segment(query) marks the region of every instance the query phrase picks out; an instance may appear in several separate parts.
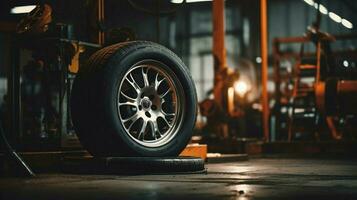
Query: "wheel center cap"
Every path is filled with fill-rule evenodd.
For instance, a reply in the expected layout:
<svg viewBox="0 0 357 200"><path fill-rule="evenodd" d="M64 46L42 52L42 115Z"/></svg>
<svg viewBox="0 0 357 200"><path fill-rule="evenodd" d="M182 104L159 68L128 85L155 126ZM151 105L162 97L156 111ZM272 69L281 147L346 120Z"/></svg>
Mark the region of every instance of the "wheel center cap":
<svg viewBox="0 0 357 200"><path fill-rule="evenodd" d="M145 109L149 109L150 108L152 104L151 100L147 97L144 97L141 101L141 106Z"/></svg>

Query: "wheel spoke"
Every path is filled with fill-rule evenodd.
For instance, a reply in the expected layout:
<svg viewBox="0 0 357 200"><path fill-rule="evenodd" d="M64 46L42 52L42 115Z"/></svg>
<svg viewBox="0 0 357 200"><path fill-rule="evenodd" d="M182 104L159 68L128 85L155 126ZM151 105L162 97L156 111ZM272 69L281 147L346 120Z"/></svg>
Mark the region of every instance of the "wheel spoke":
<svg viewBox="0 0 357 200"><path fill-rule="evenodd" d="M138 105L134 102L128 102L120 103L119 101L119 106L132 106L136 107Z"/></svg>
<svg viewBox="0 0 357 200"><path fill-rule="evenodd" d="M138 94L140 93L140 89L141 89L137 83L136 82L131 73L129 75L132 80L132 82L127 76L126 79L135 90Z"/></svg>
<svg viewBox="0 0 357 200"><path fill-rule="evenodd" d="M134 121L134 123L137 119L138 121L138 114L136 113L134 114L130 117L122 120L123 123L130 121ZM130 127L132 125L131 123Z"/></svg>
<svg viewBox="0 0 357 200"><path fill-rule="evenodd" d="M130 72L130 77L133 81L133 85L134 84L136 88L140 90L141 88L136 81L131 73Z"/></svg>
<svg viewBox="0 0 357 200"><path fill-rule="evenodd" d="M155 79L155 89L157 92L159 85L166 79L164 78L160 79L162 80L158 80L159 73L157 73Z"/></svg>
<svg viewBox="0 0 357 200"><path fill-rule="evenodd" d="M148 121L144 120L143 121L142 127L139 133L138 137L139 141L141 137L143 141L144 140L146 127L147 127L147 122Z"/></svg>
<svg viewBox="0 0 357 200"><path fill-rule="evenodd" d="M126 129L129 131L129 133L132 127L137 121L138 119L139 121L139 118L137 114L134 114L137 116L135 118L130 121L132 121L128 128Z"/></svg>
<svg viewBox="0 0 357 200"><path fill-rule="evenodd" d="M123 92L121 90L120 94L123 95L126 99L131 101L134 102L136 101L136 99L131 97L127 95Z"/></svg>
<svg viewBox="0 0 357 200"><path fill-rule="evenodd" d="M173 113L166 113L165 111L161 110L162 114L165 116L175 116L177 114Z"/></svg>
<svg viewBox="0 0 357 200"><path fill-rule="evenodd" d="M172 126L167 120L165 117L166 116L160 116L171 129Z"/></svg>
<svg viewBox="0 0 357 200"><path fill-rule="evenodd" d="M155 131L159 133L159 134L161 138L162 134L160 130L158 125L157 120L154 122L153 121Z"/></svg>
<svg viewBox="0 0 357 200"><path fill-rule="evenodd" d="M166 92L159 96L162 98L166 96L171 90L171 88L169 88Z"/></svg>
<svg viewBox="0 0 357 200"><path fill-rule="evenodd" d="M156 139L157 139L156 135L156 131L155 124L153 121L150 121L150 127L152 135L153 138Z"/></svg>
<svg viewBox="0 0 357 200"><path fill-rule="evenodd" d="M149 86L148 73L147 75L148 72L148 68L145 73L144 71L144 68L142 68L142 74L144 82L144 87L148 87Z"/></svg>

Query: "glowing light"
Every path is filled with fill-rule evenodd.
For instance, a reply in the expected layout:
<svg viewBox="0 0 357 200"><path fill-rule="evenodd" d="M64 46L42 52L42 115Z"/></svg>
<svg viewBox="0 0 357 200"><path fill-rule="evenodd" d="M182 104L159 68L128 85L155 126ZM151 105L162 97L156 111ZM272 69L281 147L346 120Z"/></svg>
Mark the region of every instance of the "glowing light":
<svg viewBox="0 0 357 200"><path fill-rule="evenodd" d="M213 1L211 0L186 0L187 3L191 3L202 2Z"/></svg>
<svg viewBox="0 0 357 200"><path fill-rule="evenodd" d="M261 63L262 62L262 58L260 57L256 57L256 63Z"/></svg>
<svg viewBox="0 0 357 200"><path fill-rule="evenodd" d="M235 81L234 88L236 92L237 92L239 96L243 96L248 92L249 88L249 85L244 81L240 80L236 82Z"/></svg>
<svg viewBox="0 0 357 200"><path fill-rule="evenodd" d="M229 113L235 112L234 111L235 108L234 103L234 97L235 91L234 93L235 89L233 87L229 87L228 90L228 109Z"/></svg>
<svg viewBox="0 0 357 200"><path fill-rule="evenodd" d="M29 5L25 6L17 6L11 9L10 13L15 14L19 14L28 13L32 11L36 6L37 5Z"/></svg>
<svg viewBox="0 0 357 200"><path fill-rule="evenodd" d="M343 26L347 27L345 28L352 29L353 28L353 24L349 21L345 19L342 19L342 22L341 22Z"/></svg>
<svg viewBox="0 0 357 200"><path fill-rule="evenodd" d="M326 7L320 4L319 9L319 10L321 13L326 15L327 13L328 15L328 11Z"/></svg>
<svg viewBox="0 0 357 200"><path fill-rule="evenodd" d="M345 19L344 19L335 13L333 12L329 12L327 8L324 5L316 3L314 0L303 0L304 2L318 10L319 10L319 12L325 15L328 15L329 17L329 18L338 23L340 23L345 27L349 29L351 29L353 28L353 24L349 21Z"/></svg>
<svg viewBox="0 0 357 200"><path fill-rule="evenodd" d="M184 0L171 0L171 3L178 4L180 4L184 2Z"/></svg>
<svg viewBox="0 0 357 200"><path fill-rule="evenodd" d="M338 23L341 23L342 19L340 16L332 12L329 12L329 17L334 21Z"/></svg>
<svg viewBox="0 0 357 200"><path fill-rule="evenodd" d="M262 111L260 110L262 110L262 105L259 103L253 103L252 108L258 110Z"/></svg>
<svg viewBox="0 0 357 200"><path fill-rule="evenodd" d="M305 111L305 109L303 108L295 108L294 112L297 113L304 113Z"/></svg>
<svg viewBox="0 0 357 200"><path fill-rule="evenodd" d="M350 66L349 65L348 61L346 60L343 61L343 66L346 67Z"/></svg>
<svg viewBox="0 0 357 200"><path fill-rule="evenodd" d="M317 3L313 3L315 4L313 5L315 9L318 9L318 4Z"/></svg>
<svg viewBox="0 0 357 200"><path fill-rule="evenodd" d="M204 2L213 1L211 0L186 0L186 3L191 3ZM179 4L184 2L184 0L171 0L171 3Z"/></svg>
<svg viewBox="0 0 357 200"><path fill-rule="evenodd" d="M281 109L281 113L286 113L288 109L286 107L282 107Z"/></svg>

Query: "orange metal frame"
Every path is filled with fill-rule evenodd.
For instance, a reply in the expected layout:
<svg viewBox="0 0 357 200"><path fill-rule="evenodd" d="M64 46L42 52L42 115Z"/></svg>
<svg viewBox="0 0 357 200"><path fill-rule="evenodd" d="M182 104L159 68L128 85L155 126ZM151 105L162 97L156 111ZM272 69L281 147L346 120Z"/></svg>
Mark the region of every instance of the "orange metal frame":
<svg viewBox="0 0 357 200"><path fill-rule="evenodd" d="M263 112L263 125L264 137L266 141L269 141L269 109L268 100L269 102L268 95L267 87L268 79L268 45L267 18L267 0L261 0L260 3L260 9L261 23L260 21L261 27L261 51L262 63L261 67L262 87L262 98L261 100Z"/></svg>

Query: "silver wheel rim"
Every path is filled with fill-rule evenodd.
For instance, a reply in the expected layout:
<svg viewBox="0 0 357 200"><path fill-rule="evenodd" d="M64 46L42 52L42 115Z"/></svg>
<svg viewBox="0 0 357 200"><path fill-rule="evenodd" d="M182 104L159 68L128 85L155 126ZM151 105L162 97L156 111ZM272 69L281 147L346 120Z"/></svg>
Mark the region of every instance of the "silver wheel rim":
<svg viewBox="0 0 357 200"><path fill-rule="evenodd" d="M183 112L185 109L184 92L179 80L170 68L163 63L153 60L144 60L132 66L124 76L119 86L117 102L118 115L127 135L136 142L146 147L159 147L168 143L174 138L181 126L183 118Z"/></svg>

